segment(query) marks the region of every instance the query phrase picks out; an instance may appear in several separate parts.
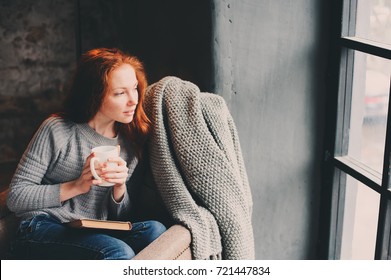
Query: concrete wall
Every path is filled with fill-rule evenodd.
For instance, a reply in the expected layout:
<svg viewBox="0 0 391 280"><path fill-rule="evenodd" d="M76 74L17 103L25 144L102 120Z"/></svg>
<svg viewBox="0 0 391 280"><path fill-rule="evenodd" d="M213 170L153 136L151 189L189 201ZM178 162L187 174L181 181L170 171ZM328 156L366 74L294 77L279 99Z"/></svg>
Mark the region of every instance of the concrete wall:
<svg viewBox="0 0 391 280"><path fill-rule="evenodd" d="M47 0L36 1L20 0L1 0L0 5L0 187L8 182L10 175L32 135L39 124L47 115L58 110L62 102L76 60L75 43L75 22L76 14L74 1L62 0L55 1Z"/></svg>
<svg viewBox="0 0 391 280"><path fill-rule="evenodd" d="M32 134L42 119L60 107L78 55L89 48L102 46L123 48L134 53L146 62L150 83L168 75L175 75L198 84L203 91L212 91L223 96L227 102L237 125L254 199L254 225L256 240L256 255L258 259L313 259L316 242L319 187L318 167L322 127L321 115L323 59L325 51L322 47L322 0L297 0L293 1L273 0L198 0L192 1L120 0L40 1L18 0L10 1L0 0L0 170L18 160ZM0 184L6 182L4 171L0 176Z"/></svg>
<svg viewBox="0 0 391 280"><path fill-rule="evenodd" d="M223 96L228 103L237 125L254 199L254 215L253 219L256 239L256 254L258 259L301 259L314 258L314 250L316 243L316 236L320 182L318 174L319 168L320 135L322 130L321 105L323 84L322 83L324 59L325 55L321 39L325 34L322 29L321 1L305 0L286 1L280 0L244 0L240 1L228 0L215 0L213 9L214 29L213 44L215 67L215 92Z"/></svg>

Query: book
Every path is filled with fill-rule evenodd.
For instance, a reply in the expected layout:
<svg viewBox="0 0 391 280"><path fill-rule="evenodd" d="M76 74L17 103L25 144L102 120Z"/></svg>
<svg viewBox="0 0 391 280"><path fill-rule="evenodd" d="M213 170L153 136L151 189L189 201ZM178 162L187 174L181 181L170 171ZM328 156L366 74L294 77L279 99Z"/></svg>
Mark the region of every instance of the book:
<svg viewBox="0 0 391 280"><path fill-rule="evenodd" d="M90 228L101 229L120 230L131 230L132 226L131 222L121 221L106 220L86 219L79 219L70 222L64 223L66 225L75 228Z"/></svg>

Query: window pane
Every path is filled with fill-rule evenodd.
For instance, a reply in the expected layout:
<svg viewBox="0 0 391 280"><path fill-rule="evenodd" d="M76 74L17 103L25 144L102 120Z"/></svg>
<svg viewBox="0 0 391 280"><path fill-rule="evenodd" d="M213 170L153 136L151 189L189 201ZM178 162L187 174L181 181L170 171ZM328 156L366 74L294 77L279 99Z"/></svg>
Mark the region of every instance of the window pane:
<svg viewBox="0 0 391 280"><path fill-rule="evenodd" d="M345 198L342 235L341 252L340 259L362 259L369 260L374 259L377 229L378 218L380 198L379 194L350 176L347 176Z"/></svg>
<svg viewBox="0 0 391 280"><path fill-rule="evenodd" d="M389 60L355 51L354 58L354 66L352 91L351 114L349 134L349 142L348 155L365 164L377 172L382 173L385 142L386 126L389 97L390 78L391 70L391 63Z"/></svg>
<svg viewBox="0 0 391 280"><path fill-rule="evenodd" d="M380 42L382 43L391 44L391 0L358 0L357 3L356 33L356 36L371 40Z"/></svg>

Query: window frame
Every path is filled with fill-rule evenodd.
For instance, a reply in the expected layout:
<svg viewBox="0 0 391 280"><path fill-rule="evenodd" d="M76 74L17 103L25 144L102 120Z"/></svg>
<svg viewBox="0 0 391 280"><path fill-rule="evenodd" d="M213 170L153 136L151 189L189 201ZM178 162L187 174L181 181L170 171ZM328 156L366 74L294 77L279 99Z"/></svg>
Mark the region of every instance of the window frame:
<svg viewBox="0 0 391 280"><path fill-rule="evenodd" d="M389 100L382 174L373 172L364 165L348 156L347 155L350 119L351 89L352 91L354 51L358 51L391 60L391 45L384 44L360 38L354 36L356 21L355 17L357 6L357 0L334 0L331 4L330 16L331 20L329 77L327 85L329 95L326 101L325 145L324 152L323 185L320 217L318 255L320 259L339 259L340 255L342 240L343 208L345 197L346 175L349 175L376 192L380 194L380 203L375 251L374 259L391 259L391 178L391 97Z"/></svg>

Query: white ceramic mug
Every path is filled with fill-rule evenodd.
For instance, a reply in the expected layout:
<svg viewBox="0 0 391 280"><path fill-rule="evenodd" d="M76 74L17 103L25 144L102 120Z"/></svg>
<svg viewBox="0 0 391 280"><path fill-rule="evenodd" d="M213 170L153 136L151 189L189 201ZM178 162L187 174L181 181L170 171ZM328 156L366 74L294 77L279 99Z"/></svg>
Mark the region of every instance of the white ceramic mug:
<svg viewBox="0 0 391 280"><path fill-rule="evenodd" d="M96 180L100 180L103 182L98 185L101 186L112 186L115 184L113 183L107 182L102 179L97 173L95 169L95 162L97 161L102 164L106 162L110 158L114 157L118 157L118 151L119 153L117 146L99 146L97 147L96 147L91 150L95 155L90 161L90 169L93 176ZM106 165L111 166L109 165L115 166L118 164L116 163L110 162Z"/></svg>

